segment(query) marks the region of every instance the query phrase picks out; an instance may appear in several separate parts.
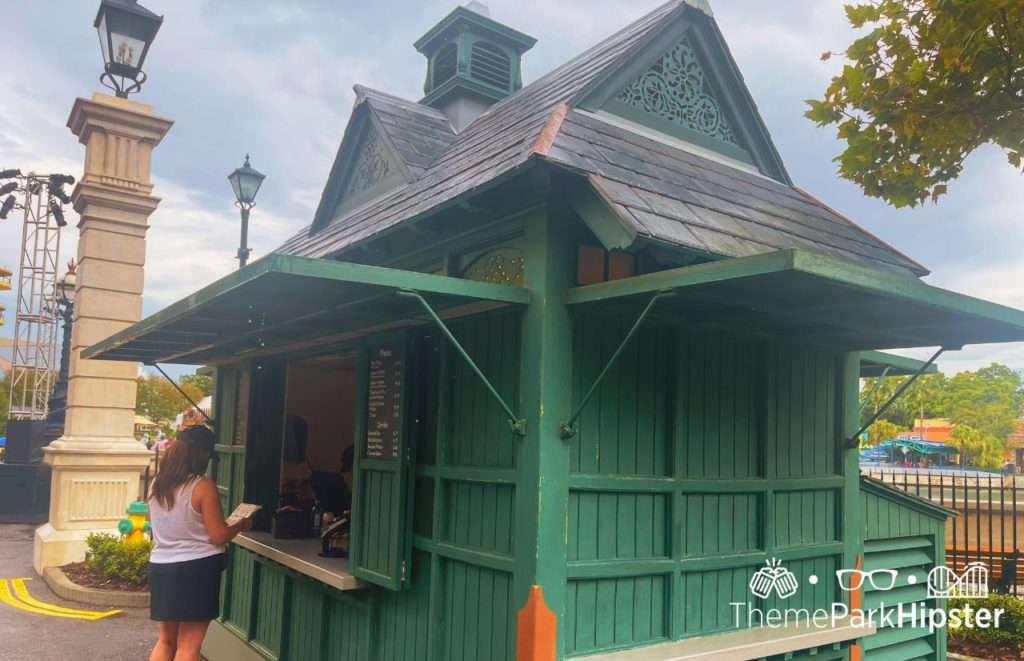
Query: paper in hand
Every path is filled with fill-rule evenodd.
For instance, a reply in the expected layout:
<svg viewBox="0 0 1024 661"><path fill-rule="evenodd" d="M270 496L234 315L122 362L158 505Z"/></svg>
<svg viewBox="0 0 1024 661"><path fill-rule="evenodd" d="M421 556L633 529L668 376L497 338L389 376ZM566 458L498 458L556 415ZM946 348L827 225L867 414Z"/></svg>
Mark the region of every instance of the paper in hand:
<svg viewBox="0 0 1024 661"><path fill-rule="evenodd" d="M245 518L249 518L263 508L259 505L248 503L240 503L235 509L227 518L225 522L229 525L232 525Z"/></svg>

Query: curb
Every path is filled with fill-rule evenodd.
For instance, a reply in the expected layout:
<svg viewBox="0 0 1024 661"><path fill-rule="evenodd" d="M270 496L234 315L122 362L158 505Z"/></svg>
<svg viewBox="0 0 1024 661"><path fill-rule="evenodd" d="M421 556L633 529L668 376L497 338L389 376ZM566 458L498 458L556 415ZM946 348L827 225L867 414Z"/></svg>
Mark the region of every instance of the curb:
<svg viewBox="0 0 1024 661"><path fill-rule="evenodd" d="M104 590L81 586L74 583L57 567L47 567L43 569L42 578L49 588L58 596L65 599L97 606L147 608L150 604L150 592L139 592Z"/></svg>

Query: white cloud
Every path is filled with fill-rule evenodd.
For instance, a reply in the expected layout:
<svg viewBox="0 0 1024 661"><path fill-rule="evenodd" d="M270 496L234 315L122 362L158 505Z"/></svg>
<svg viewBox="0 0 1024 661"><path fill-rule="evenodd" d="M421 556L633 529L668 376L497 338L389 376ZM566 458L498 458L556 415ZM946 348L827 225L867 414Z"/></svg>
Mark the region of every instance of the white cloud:
<svg viewBox="0 0 1024 661"><path fill-rule="evenodd" d="M187 190L171 181L158 178L154 184L154 193L164 199L150 219L151 228L147 237L147 259L144 301L147 309L160 308L186 296L200 287L222 277L238 267L235 256L240 236L240 219L238 209L223 200L210 201L207 196ZM265 255L293 234L293 221L270 213L256 206L251 213L249 233L250 261Z"/></svg>
<svg viewBox="0 0 1024 661"><path fill-rule="evenodd" d="M357 82L416 100L421 93L425 62L410 44L451 10L458 0L385 0L372 4L331 3L327 6L254 0L251 12L211 0L150 0L143 3L166 17L146 68L151 78L140 98L177 123L153 155L155 193L164 200L151 218L145 298L148 313L235 269L239 219L225 178L248 150L267 178L252 216L251 246L257 259L310 221L353 103L352 85ZM840 3L815 0L712 0L716 18L796 182L934 270L929 283L1024 308L1024 267L1017 255L1024 242L1024 181L995 150L983 150L969 160L967 169L940 204L915 211L898 211L862 196L854 186L835 177L831 158L842 149L830 129L818 130L801 117L804 98L820 94L842 60L819 61L822 50L842 50L852 39ZM8 78L0 95L0 166L80 174L83 151L64 125L74 97L96 89L99 55L90 25L96 7L68 0L5 5L7 69L22 74ZM529 82L661 4L662 0L489 0L492 17L540 40L524 60L524 78ZM1024 366L1024 346L975 347L943 358L943 369L971 368L996 360ZM0 224L0 264L17 268L20 223L10 219ZM64 232L64 256L74 254L74 230Z"/></svg>

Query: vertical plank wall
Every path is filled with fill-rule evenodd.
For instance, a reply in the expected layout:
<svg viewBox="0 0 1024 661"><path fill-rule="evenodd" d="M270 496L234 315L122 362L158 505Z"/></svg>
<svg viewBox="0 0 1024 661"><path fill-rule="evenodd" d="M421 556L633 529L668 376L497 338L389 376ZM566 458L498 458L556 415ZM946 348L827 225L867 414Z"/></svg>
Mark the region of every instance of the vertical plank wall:
<svg viewBox="0 0 1024 661"><path fill-rule="evenodd" d="M419 341L415 363L419 366L415 487L413 502L413 553L409 588L398 592L374 588L374 653L369 658L385 661L468 661L514 659L514 606L512 602L513 554L513 527L517 477L515 462L516 440L505 423L507 418L466 364L443 339L430 334ZM450 323L453 333L506 400L515 402L518 379L520 317L516 312L496 312Z"/></svg>
<svg viewBox="0 0 1024 661"><path fill-rule="evenodd" d="M864 608L879 608L883 602L889 609L901 604L925 603L930 608L936 606L936 599L928 597L927 576L934 567L945 563L945 513L908 494L869 480L862 480L861 490L864 536L864 569L869 570L882 568L898 570L894 588L883 592L866 585L864 600ZM864 658L869 661L904 661L910 659L941 661L947 658L945 629L929 631L927 627L891 627L882 622L878 633L863 640Z"/></svg>
<svg viewBox="0 0 1024 661"><path fill-rule="evenodd" d="M649 323L631 344L584 411L571 451L566 612L561 625L565 653L569 656L735 629L736 613L730 602L752 602L756 607L825 608L836 598L833 580L809 584L808 576L831 577L842 554L841 477L837 454L841 400L839 386L840 356ZM575 327L574 390L576 398L589 387L632 323L630 318L592 314L578 318ZM774 595L766 603L750 595L747 585L752 573L770 557L778 557L800 579L799 593L781 603Z"/></svg>

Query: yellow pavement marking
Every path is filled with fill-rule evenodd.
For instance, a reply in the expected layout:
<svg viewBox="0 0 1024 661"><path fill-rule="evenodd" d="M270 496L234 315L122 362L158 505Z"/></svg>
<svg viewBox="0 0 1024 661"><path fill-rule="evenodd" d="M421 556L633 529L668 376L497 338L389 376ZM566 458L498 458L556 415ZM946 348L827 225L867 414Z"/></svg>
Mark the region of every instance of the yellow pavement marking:
<svg viewBox="0 0 1024 661"><path fill-rule="evenodd" d="M24 586L24 579L11 579L11 583L15 585L15 591L21 593L19 596L27 597L28 602L19 601L12 592L7 579L0 579L0 601L20 610L39 614L72 619L97 620L122 611L101 612L70 609L44 603L34 599L28 593ZM15 581L20 582L20 591L18 585Z"/></svg>
<svg viewBox="0 0 1024 661"><path fill-rule="evenodd" d="M28 605L59 613L88 616L94 619L99 619L123 612L122 610L97 611L73 609L59 606L42 602L32 597L29 593L25 584L25 581L33 579L17 578L19 579L10 579L16 598Z"/></svg>

